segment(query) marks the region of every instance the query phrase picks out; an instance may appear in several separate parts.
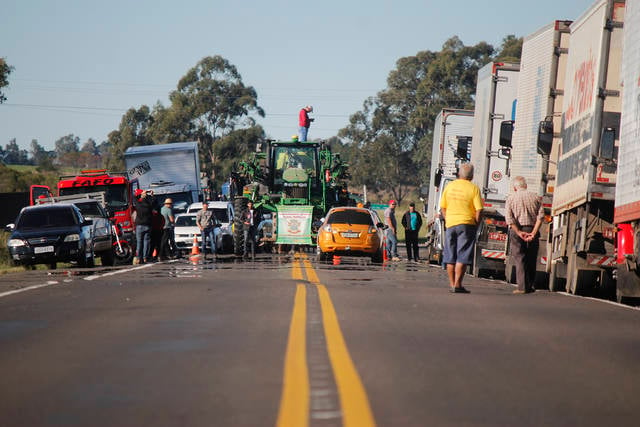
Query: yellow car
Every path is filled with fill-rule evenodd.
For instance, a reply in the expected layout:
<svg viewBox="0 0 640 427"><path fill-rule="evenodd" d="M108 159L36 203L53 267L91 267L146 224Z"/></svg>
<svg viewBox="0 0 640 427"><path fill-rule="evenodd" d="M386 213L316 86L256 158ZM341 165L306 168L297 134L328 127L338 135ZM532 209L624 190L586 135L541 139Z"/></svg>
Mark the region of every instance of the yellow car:
<svg viewBox="0 0 640 427"><path fill-rule="evenodd" d="M373 262L383 262L383 240L385 227L381 222L376 212L365 208L349 207L337 207L330 210L327 214L318 232L317 242L318 246L318 257L320 261L327 261L332 259L333 255L364 256L370 256Z"/></svg>

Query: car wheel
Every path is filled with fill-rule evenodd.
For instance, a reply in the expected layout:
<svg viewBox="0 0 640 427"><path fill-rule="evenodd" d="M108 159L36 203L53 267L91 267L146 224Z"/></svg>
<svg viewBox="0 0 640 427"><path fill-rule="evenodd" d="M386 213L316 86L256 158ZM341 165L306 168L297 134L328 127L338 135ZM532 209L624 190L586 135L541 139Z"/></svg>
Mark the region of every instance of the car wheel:
<svg viewBox="0 0 640 427"><path fill-rule="evenodd" d="M101 264L104 266L113 266L115 262L115 255L113 251L114 250L109 250L105 251L100 254Z"/></svg>
<svg viewBox="0 0 640 427"><path fill-rule="evenodd" d="M379 249L373 256L372 254L371 261L374 263L382 263L383 261L383 249Z"/></svg>

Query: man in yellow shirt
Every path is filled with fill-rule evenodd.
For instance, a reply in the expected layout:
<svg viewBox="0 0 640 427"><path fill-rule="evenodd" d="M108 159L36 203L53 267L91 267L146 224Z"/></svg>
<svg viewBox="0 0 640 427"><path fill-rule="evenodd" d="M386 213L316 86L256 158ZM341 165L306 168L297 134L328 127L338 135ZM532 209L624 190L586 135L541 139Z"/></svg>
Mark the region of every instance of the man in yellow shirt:
<svg viewBox="0 0 640 427"><path fill-rule="evenodd" d="M467 289L462 286L462 282L467 266L473 262L473 254L476 231L483 205L479 188L471 182L474 170L472 163L465 163L460 166L458 173L458 179L447 185L442 193L440 205L446 228L443 261L447 266L450 288L451 293L470 293Z"/></svg>

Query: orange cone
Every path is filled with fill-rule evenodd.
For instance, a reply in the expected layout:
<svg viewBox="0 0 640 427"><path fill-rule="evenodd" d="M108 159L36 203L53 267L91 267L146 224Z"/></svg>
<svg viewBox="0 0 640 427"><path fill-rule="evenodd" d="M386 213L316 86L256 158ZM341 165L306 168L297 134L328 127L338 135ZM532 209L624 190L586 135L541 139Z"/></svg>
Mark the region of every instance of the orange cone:
<svg viewBox="0 0 640 427"><path fill-rule="evenodd" d="M200 253L200 251L199 246L197 241L197 237L194 236L193 244L191 252L191 255L199 255Z"/></svg>
<svg viewBox="0 0 640 427"><path fill-rule="evenodd" d="M383 261L388 261L389 259L387 249L386 241L386 237L385 236L383 243Z"/></svg>

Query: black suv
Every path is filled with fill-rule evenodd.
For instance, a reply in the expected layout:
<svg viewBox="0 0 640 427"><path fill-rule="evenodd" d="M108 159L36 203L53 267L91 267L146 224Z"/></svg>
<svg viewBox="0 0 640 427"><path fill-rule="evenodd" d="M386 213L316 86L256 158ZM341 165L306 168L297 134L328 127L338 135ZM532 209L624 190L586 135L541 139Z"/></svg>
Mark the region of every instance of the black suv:
<svg viewBox="0 0 640 427"><path fill-rule="evenodd" d="M47 205L26 207L21 210L15 225L11 224L6 227L12 233L8 242L8 248L14 264L19 265L48 264L51 268L55 268L57 262L74 262L83 267L93 267L94 261L92 228L93 220L85 219L77 207L70 205Z"/></svg>

